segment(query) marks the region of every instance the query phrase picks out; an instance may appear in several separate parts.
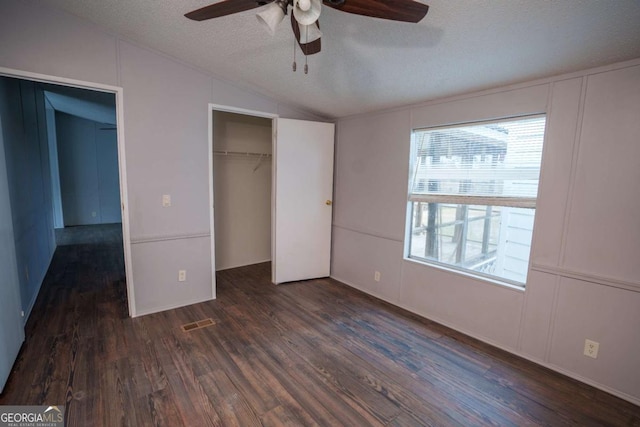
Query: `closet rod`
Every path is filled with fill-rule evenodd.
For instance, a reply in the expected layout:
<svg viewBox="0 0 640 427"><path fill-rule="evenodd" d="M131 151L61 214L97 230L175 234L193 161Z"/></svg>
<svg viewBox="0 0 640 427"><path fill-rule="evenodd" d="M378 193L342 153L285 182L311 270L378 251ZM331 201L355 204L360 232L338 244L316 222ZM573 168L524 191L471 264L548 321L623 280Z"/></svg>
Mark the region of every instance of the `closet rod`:
<svg viewBox="0 0 640 427"><path fill-rule="evenodd" d="M262 153L248 152L226 151L219 151L218 150L214 151L214 155L233 156L254 157L260 157L264 158L273 156L269 153Z"/></svg>

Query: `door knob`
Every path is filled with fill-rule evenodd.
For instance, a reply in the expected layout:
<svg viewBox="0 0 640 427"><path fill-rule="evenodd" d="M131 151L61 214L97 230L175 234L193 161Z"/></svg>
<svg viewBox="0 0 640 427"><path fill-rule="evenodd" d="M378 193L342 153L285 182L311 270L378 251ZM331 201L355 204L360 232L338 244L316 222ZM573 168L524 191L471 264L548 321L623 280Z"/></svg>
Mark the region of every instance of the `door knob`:
<svg viewBox="0 0 640 427"><path fill-rule="evenodd" d="M326 200L325 204L328 206L331 206L332 205L332 201L330 200Z"/></svg>

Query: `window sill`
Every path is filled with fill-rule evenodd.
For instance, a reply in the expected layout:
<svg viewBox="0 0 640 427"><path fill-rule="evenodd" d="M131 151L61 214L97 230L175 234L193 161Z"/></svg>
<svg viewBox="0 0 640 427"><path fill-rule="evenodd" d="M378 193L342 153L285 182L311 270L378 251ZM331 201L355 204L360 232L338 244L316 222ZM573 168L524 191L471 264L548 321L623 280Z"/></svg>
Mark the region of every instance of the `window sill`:
<svg viewBox="0 0 640 427"><path fill-rule="evenodd" d="M521 292L525 292L525 285L518 285L504 281L474 274L469 272L454 268L449 267L435 263L426 262L404 256L404 261L410 262L428 268L432 268L456 275L465 277L484 284L488 284L505 288L515 291Z"/></svg>

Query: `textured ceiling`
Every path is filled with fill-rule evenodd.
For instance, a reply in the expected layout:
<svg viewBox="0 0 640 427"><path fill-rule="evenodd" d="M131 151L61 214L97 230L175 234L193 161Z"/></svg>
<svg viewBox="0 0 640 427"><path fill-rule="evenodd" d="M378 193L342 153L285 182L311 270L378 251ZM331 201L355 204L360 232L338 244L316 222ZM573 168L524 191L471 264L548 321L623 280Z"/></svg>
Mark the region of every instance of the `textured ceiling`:
<svg viewBox="0 0 640 427"><path fill-rule="evenodd" d="M191 21L183 17L184 13L217 2L209 0L43 0L48 4L94 22L123 37L165 53L205 70L217 77L329 118L343 117L587 68L640 57L640 0L422 0L431 6L426 18L419 24L400 23L354 15L323 7L320 22L323 33L321 53L309 57L309 75L302 73L303 56L298 52L298 72L292 73L293 37L287 17L272 37L257 23L254 10L202 22Z"/></svg>

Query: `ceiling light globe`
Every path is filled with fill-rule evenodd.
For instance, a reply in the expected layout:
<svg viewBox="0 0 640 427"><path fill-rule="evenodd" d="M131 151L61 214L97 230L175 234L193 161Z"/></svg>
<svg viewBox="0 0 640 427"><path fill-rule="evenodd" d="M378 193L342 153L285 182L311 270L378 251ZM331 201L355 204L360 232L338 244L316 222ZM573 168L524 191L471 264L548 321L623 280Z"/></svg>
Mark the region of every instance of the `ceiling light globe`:
<svg viewBox="0 0 640 427"><path fill-rule="evenodd" d="M301 10L306 11L307 11L310 9L311 5L311 1L309 0L299 0L298 2L298 6Z"/></svg>
<svg viewBox="0 0 640 427"><path fill-rule="evenodd" d="M310 25L317 21L320 15L321 11L322 0L294 0L293 7L293 14L297 22L301 25ZM302 8L307 4L307 10Z"/></svg>

